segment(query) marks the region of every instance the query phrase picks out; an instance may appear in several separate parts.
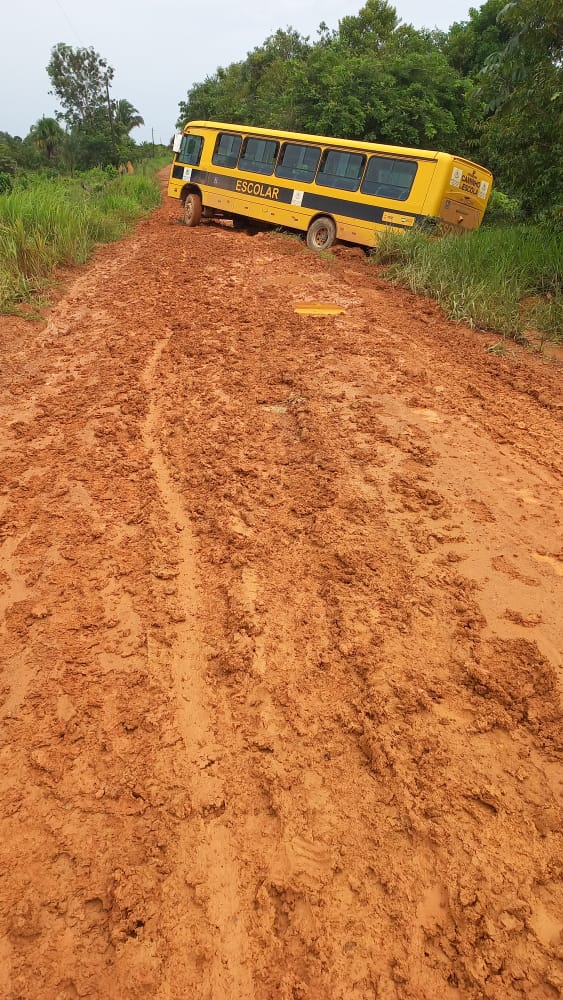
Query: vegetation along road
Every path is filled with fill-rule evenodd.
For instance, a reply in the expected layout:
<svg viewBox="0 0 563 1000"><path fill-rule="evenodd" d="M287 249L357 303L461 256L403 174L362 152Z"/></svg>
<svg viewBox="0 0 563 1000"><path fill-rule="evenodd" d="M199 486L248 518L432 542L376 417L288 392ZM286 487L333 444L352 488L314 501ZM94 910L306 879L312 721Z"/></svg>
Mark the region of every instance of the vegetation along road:
<svg viewBox="0 0 563 1000"><path fill-rule="evenodd" d="M510 345L502 355L485 349L494 339L445 320L437 305L384 283L359 250L339 249L332 260L312 255L294 237L233 231L228 224L179 225L179 204L165 201L128 239L99 249L91 264L77 271L43 325L6 315L0 319L1 497L0 995L8 1000L184 1000L458 1000L552 999L563 991L562 941L561 600L563 586L561 364ZM343 307L338 315L301 315L295 306L318 301Z"/></svg>

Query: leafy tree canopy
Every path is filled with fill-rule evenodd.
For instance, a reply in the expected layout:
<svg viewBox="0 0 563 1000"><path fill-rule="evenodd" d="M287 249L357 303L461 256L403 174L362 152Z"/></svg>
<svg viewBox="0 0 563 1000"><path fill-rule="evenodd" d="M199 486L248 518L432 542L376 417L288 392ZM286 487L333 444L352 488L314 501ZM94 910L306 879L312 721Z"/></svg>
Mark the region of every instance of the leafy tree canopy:
<svg viewBox="0 0 563 1000"><path fill-rule="evenodd" d="M63 116L69 126L91 121L97 111L105 102L114 73L113 67L92 48L74 48L64 43L58 43L52 50L51 57L47 70L53 88L52 92L59 100L65 110Z"/></svg>
<svg viewBox="0 0 563 1000"><path fill-rule="evenodd" d="M558 0L514 0L502 9L496 20L507 40L503 46L487 58L479 78L480 85L475 98L484 102L486 110L480 145L482 151L511 193L518 195L529 212L539 212L561 203L563 194L563 9Z"/></svg>
<svg viewBox="0 0 563 1000"><path fill-rule="evenodd" d="M480 73L487 58L500 49L508 40L508 31L502 22L498 22L498 16L506 4L506 0L488 0L478 9L470 8L468 21L454 23L443 37L442 48L449 62L461 75L474 78Z"/></svg>
<svg viewBox="0 0 563 1000"><path fill-rule="evenodd" d="M466 117L464 84L439 47L440 38L430 31L421 32L399 21L395 8L384 0L368 0L356 16L345 16L334 33L321 24L318 41L312 44L291 28L277 32L242 61L217 70L215 75L192 87L185 102L181 102L179 125L196 118L231 121L331 135L343 135L409 145L443 148L462 141Z"/></svg>

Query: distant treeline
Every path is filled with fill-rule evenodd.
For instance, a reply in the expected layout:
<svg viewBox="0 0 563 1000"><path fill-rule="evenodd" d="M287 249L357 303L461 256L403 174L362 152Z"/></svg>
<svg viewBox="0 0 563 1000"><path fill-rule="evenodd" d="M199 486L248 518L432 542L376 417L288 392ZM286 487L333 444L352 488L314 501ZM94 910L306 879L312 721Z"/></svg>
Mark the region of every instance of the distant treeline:
<svg viewBox="0 0 563 1000"><path fill-rule="evenodd" d="M277 31L241 61L219 69L202 82L194 84L180 105L179 127L193 119L215 120L458 152L492 168L500 189L519 200L526 215L552 214L562 202L563 124L563 8L558 0L490 0L478 9L470 9L468 21L453 24L447 32L423 29L400 23L395 9L384 0L369 0L356 16L344 16L334 32L321 23L316 42L290 28Z"/></svg>
<svg viewBox="0 0 563 1000"><path fill-rule="evenodd" d="M130 160L151 159L162 154L162 147L155 147L154 143L136 143L129 132L145 123L131 102L123 98L115 101L110 92L115 70L92 48L75 48L59 42L52 50L47 69L53 92L62 107L54 117L41 117L30 129L26 136L14 136L0 130L0 193L11 191L15 179L27 172L41 172L52 175L109 166L118 167Z"/></svg>

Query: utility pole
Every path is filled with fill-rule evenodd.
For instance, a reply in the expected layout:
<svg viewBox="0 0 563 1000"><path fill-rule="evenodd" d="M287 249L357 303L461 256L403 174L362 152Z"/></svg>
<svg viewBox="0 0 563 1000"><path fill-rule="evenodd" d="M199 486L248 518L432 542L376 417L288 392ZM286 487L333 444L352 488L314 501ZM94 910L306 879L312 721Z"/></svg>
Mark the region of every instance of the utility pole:
<svg viewBox="0 0 563 1000"><path fill-rule="evenodd" d="M151 127L152 147L152 152L153 158L155 157L155 153L154 134L154 127Z"/></svg>
<svg viewBox="0 0 563 1000"><path fill-rule="evenodd" d="M109 89L109 84L108 75L106 72L105 79L106 93L107 99L108 113L114 157L115 162L117 159L117 151L116 146L114 125L111 107L111 103ZM117 162L113 164L117 167Z"/></svg>

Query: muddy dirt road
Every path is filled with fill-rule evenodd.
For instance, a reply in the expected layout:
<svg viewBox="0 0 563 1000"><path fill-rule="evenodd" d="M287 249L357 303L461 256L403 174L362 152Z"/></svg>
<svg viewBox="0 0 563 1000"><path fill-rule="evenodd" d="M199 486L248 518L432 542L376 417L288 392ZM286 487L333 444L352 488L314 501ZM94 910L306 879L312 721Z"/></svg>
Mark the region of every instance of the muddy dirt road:
<svg viewBox="0 0 563 1000"><path fill-rule="evenodd" d="M357 252L344 251L331 262L310 255L294 238L233 232L227 225L180 226L178 204L167 202L128 239L99 250L92 264L78 271L42 326L6 317L0 323L1 348L0 863L0 997L10 1000L391 1000L554 998L563 992L561 637L558 630L563 586L561 368L511 347L504 358L486 352L487 338L444 321L435 305L385 285ZM322 317L295 314L295 304L313 301L342 305L343 315Z"/></svg>

